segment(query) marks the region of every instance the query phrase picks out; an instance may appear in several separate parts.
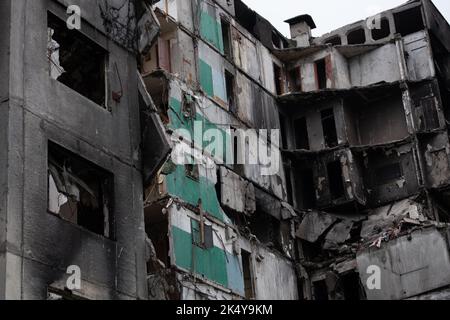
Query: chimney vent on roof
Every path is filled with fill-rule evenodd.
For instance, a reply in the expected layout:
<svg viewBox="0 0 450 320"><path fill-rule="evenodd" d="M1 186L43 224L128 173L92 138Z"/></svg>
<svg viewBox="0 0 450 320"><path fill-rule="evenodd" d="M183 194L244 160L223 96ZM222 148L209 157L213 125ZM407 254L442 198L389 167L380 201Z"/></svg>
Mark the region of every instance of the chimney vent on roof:
<svg viewBox="0 0 450 320"><path fill-rule="evenodd" d="M298 47L305 47L310 46L310 42L312 35L311 30L316 28L315 22L310 15L304 14L306 15L301 15L284 21L290 25L291 39L296 40Z"/></svg>

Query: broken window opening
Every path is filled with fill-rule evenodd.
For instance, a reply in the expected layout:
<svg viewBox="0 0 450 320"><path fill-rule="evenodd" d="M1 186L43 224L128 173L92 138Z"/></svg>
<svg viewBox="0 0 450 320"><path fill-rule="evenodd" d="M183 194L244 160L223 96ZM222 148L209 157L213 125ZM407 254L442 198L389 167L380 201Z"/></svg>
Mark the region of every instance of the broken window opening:
<svg viewBox="0 0 450 320"><path fill-rule="evenodd" d="M309 138L307 126L307 121L305 117L301 117L303 118L297 119L294 121L295 139L296 145L296 149L301 150L309 150L310 148L309 142Z"/></svg>
<svg viewBox="0 0 450 320"><path fill-rule="evenodd" d="M192 244L201 248L205 250L210 249L214 247L213 240L213 229L212 225L208 225L203 222L200 222L196 220L192 219L191 220L192 243Z"/></svg>
<svg viewBox="0 0 450 320"><path fill-rule="evenodd" d="M182 111L184 118L189 119L195 119L196 117L196 107L194 99L194 97L186 92L183 92Z"/></svg>
<svg viewBox="0 0 450 320"><path fill-rule="evenodd" d="M387 18L382 18L380 22L380 28L375 28L371 30L372 38L374 40L380 40L385 38L389 36L391 33L389 21Z"/></svg>
<svg viewBox="0 0 450 320"><path fill-rule="evenodd" d="M330 44L334 46L341 45L342 45L342 40L340 36L336 36L334 37L329 38L323 42L325 43L323 44Z"/></svg>
<svg viewBox="0 0 450 320"><path fill-rule="evenodd" d="M283 149L286 150L288 147L287 135L286 126L286 118L283 114L279 113L281 137L281 144Z"/></svg>
<svg viewBox="0 0 450 320"><path fill-rule="evenodd" d="M313 283L313 286L314 300L321 301L325 301L329 300L328 290L325 279L320 281L317 281Z"/></svg>
<svg viewBox="0 0 450 320"><path fill-rule="evenodd" d="M417 118L419 122L419 130L424 131L431 131L439 128L440 124L439 117L436 108L435 101L436 101L435 97L427 97L420 100L416 107L416 112Z"/></svg>
<svg viewBox="0 0 450 320"><path fill-rule="evenodd" d="M342 166L341 162L339 160L328 163L327 167L329 187L331 196L333 200L336 200L344 197L345 195L344 181L343 178Z"/></svg>
<svg viewBox="0 0 450 320"><path fill-rule="evenodd" d="M290 91L293 92L300 92L302 91L301 76L301 71L300 67L296 67L298 68L291 69L289 72L289 81Z"/></svg>
<svg viewBox="0 0 450 320"><path fill-rule="evenodd" d="M273 65L274 73L274 77L276 92L277 95L282 95L284 92L283 88L283 84L282 69L278 65L274 63Z"/></svg>
<svg viewBox="0 0 450 320"><path fill-rule="evenodd" d="M144 211L145 223L145 229L147 236L151 241L149 245L153 247L152 252L155 256L150 258L147 262L147 270L148 274L155 273L160 268L162 263L163 267L169 267L171 263L169 253L170 249L168 233L169 235L169 223L167 214L164 214L164 206L159 204L155 204L150 206L145 207ZM156 257L157 261L154 261Z"/></svg>
<svg viewBox="0 0 450 320"><path fill-rule="evenodd" d="M248 252L244 250L241 250L242 263L244 280L244 284L245 298L248 300L254 299L253 279L252 275L251 266L252 265L251 261L251 253Z"/></svg>
<svg viewBox="0 0 450 320"><path fill-rule="evenodd" d="M314 173L312 169L302 169L297 173L296 182L296 188L298 193L297 202L298 206L302 209L310 209L316 207L316 193L314 179Z"/></svg>
<svg viewBox="0 0 450 320"><path fill-rule="evenodd" d="M235 99L235 79L234 75L229 72L230 71L225 70L225 82L226 86L227 100L229 107L229 111L233 113L237 112L236 108Z"/></svg>
<svg viewBox="0 0 450 320"><path fill-rule="evenodd" d="M286 186L287 200L289 204L293 205L293 194L292 183L291 174L292 172L289 166L285 165L284 167L286 182Z"/></svg>
<svg viewBox="0 0 450 320"><path fill-rule="evenodd" d="M326 64L326 59L322 59L315 62L316 79L317 87L318 90L326 89L327 87L327 83Z"/></svg>
<svg viewBox="0 0 450 320"><path fill-rule="evenodd" d="M67 221L80 226L90 231L108 238L113 238L112 207L112 197L113 179L111 174L65 149L49 141L48 162L48 211L53 214Z"/></svg>
<svg viewBox="0 0 450 320"><path fill-rule="evenodd" d="M425 29L424 24L421 7L417 5L417 7L411 9L396 13L394 13L394 19L396 28L396 32L400 34L401 36L405 36Z"/></svg>
<svg viewBox="0 0 450 320"><path fill-rule="evenodd" d="M195 164L186 164L185 166L185 170L186 176L196 181L199 181L199 165Z"/></svg>
<svg viewBox="0 0 450 320"><path fill-rule="evenodd" d="M231 32L231 28L230 24L226 19L222 18L221 20L221 24L223 43L223 47L225 56L229 59L232 59L232 47Z"/></svg>
<svg viewBox="0 0 450 320"><path fill-rule="evenodd" d="M379 186L394 182L403 177L402 168L400 163L392 163L394 164L390 164L379 167L374 170L374 174L373 181Z"/></svg>
<svg viewBox="0 0 450 320"><path fill-rule="evenodd" d="M338 140L337 134L336 123L334 114L334 110L335 109L331 108L330 109L326 109L321 111L321 118L324 137L325 142L325 146L328 148L333 148L339 145Z"/></svg>
<svg viewBox="0 0 450 320"><path fill-rule="evenodd" d="M48 53L49 73L51 77L94 102L102 107L107 108L107 93L106 95L107 81L106 73L107 65L107 51L77 30L69 30L65 22L49 12L48 15L48 40L47 47Z"/></svg>
<svg viewBox="0 0 450 320"><path fill-rule="evenodd" d="M366 38L365 31L363 28L359 28L348 33L347 38L349 46L350 45L363 44L366 42Z"/></svg>
<svg viewBox="0 0 450 320"><path fill-rule="evenodd" d="M282 246L281 233L281 225L279 220L275 218L271 215L265 212L262 212L260 208L257 208L257 212L250 218L249 222L249 226L251 231L257 238L261 243L263 243L269 247L271 247L281 251L283 250Z"/></svg>

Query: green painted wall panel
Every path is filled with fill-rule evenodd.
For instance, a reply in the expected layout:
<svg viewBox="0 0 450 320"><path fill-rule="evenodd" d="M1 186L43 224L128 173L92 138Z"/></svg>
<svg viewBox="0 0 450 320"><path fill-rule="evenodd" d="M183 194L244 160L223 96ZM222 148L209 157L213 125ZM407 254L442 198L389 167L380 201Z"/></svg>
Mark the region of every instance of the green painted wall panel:
<svg viewBox="0 0 450 320"><path fill-rule="evenodd" d="M225 287L228 287L227 270L226 255L224 251L216 247L206 250L192 244L192 235L176 227L172 227L173 242L175 249L174 251L175 255L176 265L182 268L203 276L209 280L213 281Z"/></svg>
<svg viewBox="0 0 450 320"><path fill-rule="evenodd" d="M200 82L202 88L210 97L214 96L212 67L206 63L206 62L199 58L199 62Z"/></svg>
<svg viewBox="0 0 450 320"><path fill-rule="evenodd" d="M224 52L223 46L223 40L221 26L215 17L213 17L206 12L201 10L200 32L201 36L206 40L212 44L222 53Z"/></svg>

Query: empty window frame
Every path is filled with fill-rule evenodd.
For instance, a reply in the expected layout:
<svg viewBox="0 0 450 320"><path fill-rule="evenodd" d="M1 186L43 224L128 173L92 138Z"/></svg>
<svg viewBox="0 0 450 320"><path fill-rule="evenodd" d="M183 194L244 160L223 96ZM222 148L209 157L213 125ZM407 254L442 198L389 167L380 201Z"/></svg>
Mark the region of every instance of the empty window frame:
<svg viewBox="0 0 450 320"><path fill-rule="evenodd" d="M48 211L53 214L65 220L78 225L90 231L112 239L112 209L113 179L111 174L65 149L49 141L48 150Z"/></svg>
<svg viewBox="0 0 450 320"><path fill-rule="evenodd" d="M397 163L388 164L386 165L380 166L374 170L372 180L373 178L374 185L378 185L379 186L395 182L403 177L403 174L401 164L397 162Z"/></svg>
<svg viewBox="0 0 450 320"><path fill-rule="evenodd" d="M283 78L282 71L281 67L274 63L273 66L274 73L274 77L276 93L277 95L281 95L284 93L283 86Z"/></svg>
<svg viewBox="0 0 450 320"><path fill-rule="evenodd" d="M336 36L329 38L324 41L324 44L329 44L337 46L338 45L342 45L342 40L340 36Z"/></svg>
<svg viewBox="0 0 450 320"><path fill-rule="evenodd" d="M199 181L199 165L195 164L186 164L185 167L185 172L186 176L192 179L192 180Z"/></svg>
<svg viewBox="0 0 450 320"><path fill-rule="evenodd" d="M341 162L339 160L328 163L327 165L328 179L330 195L333 200L339 199L345 196L345 192L343 175Z"/></svg>
<svg viewBox="0 0 450 320"><path fill-rule="evenodd" d="M293 205L293 196L292 181L291 176L292 172L290 166L286 165L284 165L284 169L286 181L286 186L287 200L289 204Z"/></svg>
<svg viewBox="0 0 450 320"><path fill-rule="evenodd" d="M389 21L387 18L381 18L379 26L374 27L371 31L372 39L376 41L377 40L383 39L389 36L390 36L391 33Z"/></svg>
<svg viewBox="0 0 450 320"><path fill-rule="evenodd" d="M366 38L365 31L363 28L359 28L348 33L347 38L348 44L350 45L363 44L366 42Z"/></svg>
<svg viewBox="0 0 450 320"><path fill-rule="evenodd" d="M294 122L295 141L296 145L296 149L301 150L308 150L310 149L308 132L307 125L307 121L305 117L301 117L303 118L296 119Z"/></svg>
<svg viewBox="0 0 450 320"><path fill-rule="evenodd" d="M316 60L315 65L316 78L317 88L319 90L326 89L327 87L327 64L326 59L321 59L317 61Z"/></svg>
<svg viewBox="0 0 450 320"><path fill-rule="evenodd" d="M160 37L157 42L156 46L157 62L157 67L160 69L166 70L168 73L172 72L171 57L171 40L169 39L164 39Z"/></svg>
<svg viewBox="0 0 450 320"><path fill-rule="evenodd" d="M425 29L424 24L422 13L421 6L417 6L417 7L400 12L394 13L394 19L396 28L396 32L402 36L406 36L408 35Z"/></svg>
<svg viewBox="0 0 450 320"><path fill-rule="evenodd" d="M223 45L224 55L229 59L233 58L232 57L232 43L231 32L231 28L230 24L226 19L222 18L221 21L221 28L223 41Z"/></svg>
<svg viewBox="0 0 450 320"><path fill-rule="evenodd" d="M328 148L333 148L337 146L338 146L338 141L336 125L334 113L334 109L333 108L329 108L321 111L321 118L324 138L325 146Z"/></svg>
<svg viewBox="0 0 450 320"><path fill-rule="evenodd" d="M291 92L301 92L302 90L301 71L300 67L299 67L289 70L288 74L289 76L289 88Z"/></svg>
<svg viewBox="0 0 450 320"><path fill-rule="evenodd" d="M65 22L49 12L48 15L48 32L47 53L49 65L49 73L52 78L60 82L99 105L107 108L106 90L107 86L106 67L107 69L107 51L77 30L69 30Z"/></svg>
<svg viewBox="0 0 450 320"><path fill-rule="evenodd" d="M251 262L251 254L245 250L241 250L242 266L243 270L244 284L245 298L248 300L254 299L254 288L252 272L251 267L252 263Z"/></svg>
<svg viewBox="0 0 450 320"><path fill-rule="evenodd" d="M235 91L235 78L233 74L226 70L225 71L225 82L226 86L227 102L229 107L229 111L233 113L237 112L236 106Z"/></svg>

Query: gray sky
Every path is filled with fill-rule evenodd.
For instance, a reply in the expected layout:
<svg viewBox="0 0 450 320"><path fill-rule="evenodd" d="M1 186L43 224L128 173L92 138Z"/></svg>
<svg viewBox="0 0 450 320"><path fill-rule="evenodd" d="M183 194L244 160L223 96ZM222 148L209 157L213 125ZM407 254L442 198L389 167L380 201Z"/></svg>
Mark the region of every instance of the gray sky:
<svg viewBox="0 0 450 320"><path fill-rule="evenodd" d="M277 0L273 1L267 0L243 0L247 5L271 22L279 31L289 37L289 29L287 24L282 21L301 14L310 14L315 21L318 29L313 30L313 35L317 37L347 24L361 20L380 12L397 6L408 1L406 0ZM450 20L450 0L432 0L449 22Z"/></svg>

